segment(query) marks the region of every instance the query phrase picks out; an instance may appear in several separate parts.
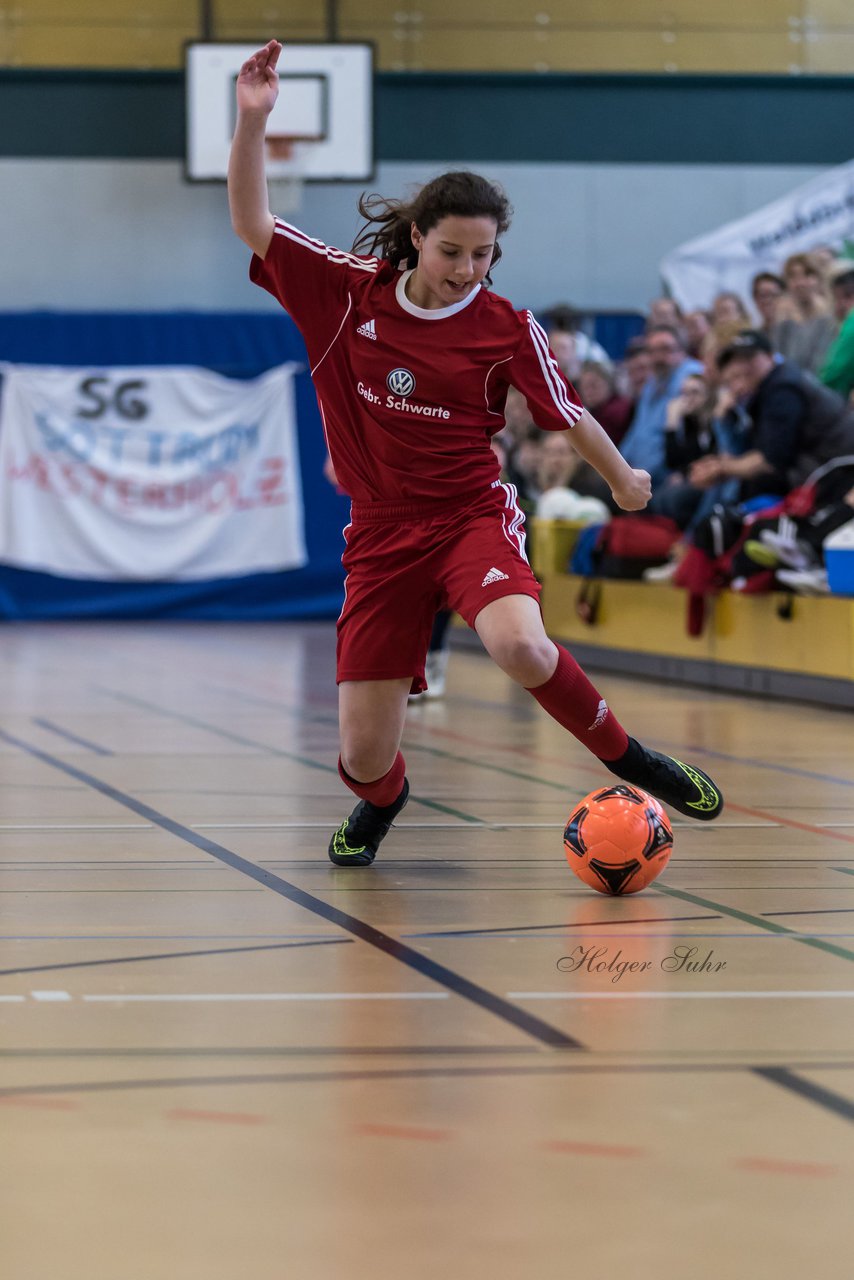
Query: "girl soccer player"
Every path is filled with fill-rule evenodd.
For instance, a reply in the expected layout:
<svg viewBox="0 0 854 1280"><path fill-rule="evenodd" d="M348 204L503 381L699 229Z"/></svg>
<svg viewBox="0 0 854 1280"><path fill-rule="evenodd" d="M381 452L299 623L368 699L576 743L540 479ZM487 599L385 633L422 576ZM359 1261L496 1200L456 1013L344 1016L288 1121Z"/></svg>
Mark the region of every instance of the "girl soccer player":
<svg viewBox="0 0 854 1280"><path fill-rule="evenodd" d="M424 689L424 666L434 615L442 607L458 611L498 665L615 774L694 818L715 819L724 801L712 780L699 769L649 749L630 737L570 654L546 636L539 606L540 588L523 553L522 517L512 486L502 484L489 437L504 426L503 407L510 384L523 393L538 427L572 433L573 446L605 479L619 508L641 510L651 497L649 475L628 465L562 375L538 322L483 286L500 257L498 238L509 226L509 204L501 190L474 173L448 173L427 184L410 204L373 198L359 202L367 226L351 253L329 247L274 217L269 208L264 162L265 121L277 98L280 42L273 40L244 63L237 81L238 118L229 163L228 187L233 229L253 251L249 276L281 302L304 334L331 460L341 485L352 498L351 523L345 533L346 595L337 626L341 779L360 801L330 839L329 856L339 866L369 865L409 794L400 744L409 693Z"/></svg>

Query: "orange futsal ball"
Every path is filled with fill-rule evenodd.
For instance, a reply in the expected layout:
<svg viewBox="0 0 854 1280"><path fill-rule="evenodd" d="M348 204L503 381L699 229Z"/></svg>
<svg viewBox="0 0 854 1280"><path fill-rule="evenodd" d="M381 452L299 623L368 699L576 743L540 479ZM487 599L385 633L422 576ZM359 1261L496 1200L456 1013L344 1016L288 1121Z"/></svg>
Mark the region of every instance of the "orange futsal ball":
<svg viewBox="0 0 854 1280"><path fill-rule="evenodd" d="M659 801L639 788L621 783L592 792L578 803L570 815L564 831L564 848L570 867L582 881L599 892L609 895L635 894L652 882L667 865L672 851L673 835L670 823Z"/></svg>

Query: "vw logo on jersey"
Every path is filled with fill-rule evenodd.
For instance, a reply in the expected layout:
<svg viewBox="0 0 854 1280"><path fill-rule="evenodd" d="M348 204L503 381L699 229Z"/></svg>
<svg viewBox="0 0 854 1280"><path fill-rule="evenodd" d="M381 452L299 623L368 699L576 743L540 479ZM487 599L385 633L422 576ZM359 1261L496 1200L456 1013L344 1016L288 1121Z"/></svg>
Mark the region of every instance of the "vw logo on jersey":
<svg viewBox="0 0 854 1280"><path fill-rule="evenodd" d="M411 372L404 368L396 368L390 372L386 380L388 389L394 394L404 397L410 396L414 392L416 384L415 379Z"/></svg>

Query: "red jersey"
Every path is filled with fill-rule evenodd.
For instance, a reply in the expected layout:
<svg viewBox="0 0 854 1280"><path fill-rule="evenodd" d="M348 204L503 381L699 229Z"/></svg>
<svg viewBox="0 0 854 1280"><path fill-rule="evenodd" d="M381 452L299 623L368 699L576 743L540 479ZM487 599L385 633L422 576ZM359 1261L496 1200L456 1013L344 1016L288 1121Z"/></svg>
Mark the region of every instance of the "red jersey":
<svg viewBox="0 0 854 1280"><path fill-rule="evenodd" d="M488 439L503 428L506 393L511 384L525 396L534 422L543 429L563 431L573 426L583 411L577 393L561 372L543 331L530 312L515 311L509 301L478 286L458 303L436 310L416 307L404 293L408 275L380 258L358 256L329 247L276 218L274 235L264 260L253 254L249 277L279 300L300 328L306 344L329 452L340 484L356 503L425 501L474 498L498 480L500 467Z"/></svg>

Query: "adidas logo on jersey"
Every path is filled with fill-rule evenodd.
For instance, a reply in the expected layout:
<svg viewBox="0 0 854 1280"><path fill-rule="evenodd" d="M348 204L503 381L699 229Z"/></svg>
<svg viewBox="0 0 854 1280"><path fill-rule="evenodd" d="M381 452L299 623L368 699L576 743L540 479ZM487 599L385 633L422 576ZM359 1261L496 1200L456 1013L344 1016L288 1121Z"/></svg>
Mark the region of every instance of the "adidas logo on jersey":
<svg viewBox="0 0 854 1280"><path fill-rule="evenodd" d="M357 328L356 333L375 341L377 340L377 336L375 326L375 320L371 319Z"/></svg>
<svg viewBox="0 0 854 1280"><path fill-rule="evenodd" d="M492 567L486 575L481 585L485 587L503 580L509 580L509 575L494 567Z"/></svg>
<svg viewBox="0 0 854 1280"><path fill-rule="evenodd" d="M592 731L602 726L608 714L609 709L605 700L601 698L598 705L597 713L592 724L588 728L588 732Z"/></svg>

